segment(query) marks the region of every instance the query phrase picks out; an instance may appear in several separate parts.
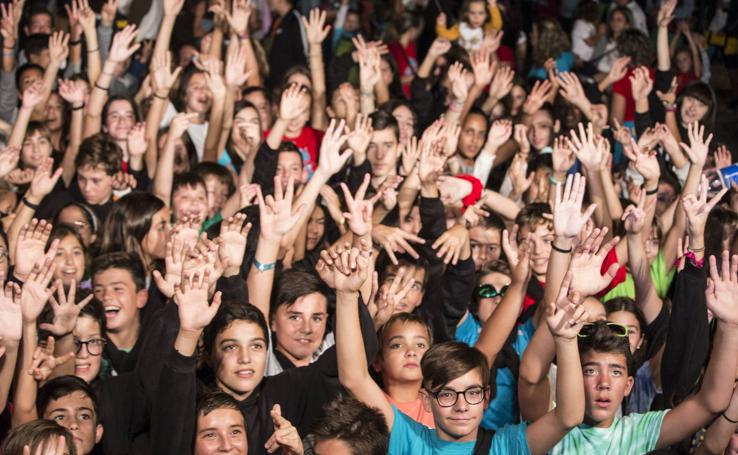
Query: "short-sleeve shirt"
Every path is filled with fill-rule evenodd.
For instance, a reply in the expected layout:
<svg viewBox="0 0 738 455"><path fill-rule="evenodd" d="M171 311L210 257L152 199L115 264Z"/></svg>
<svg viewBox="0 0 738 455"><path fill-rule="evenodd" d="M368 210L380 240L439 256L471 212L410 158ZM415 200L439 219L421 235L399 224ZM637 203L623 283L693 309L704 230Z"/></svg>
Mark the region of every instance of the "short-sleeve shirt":
<svg viewBox="0 0 738 455"><path fill-rule="evenodd" d="M429 428L412 420L393 406L394 422L390 437L388 455L470 455L473 451L476 441L462 442L442 441L436 434L435 430ZM507 426L495 432L489 454L500 455L526 455L531 453L528 444L526 436L527 424L523 423L518 425Z"/></svg>
<svg viewBox="0 0 738 455"><path fill-rule="evenodd" d="M654 450L659 437L664 416L669 411L655 411L642 414L633 414L620 418L616 418L610 428L598 428L582 424L573 429L548 453L551 455L593 455L612 455L643 454Z"/></svg>
<svg viewBox="0 0 738 455"><path fill-rule="evenodd" d="M635 101L632 95L632 89L630 81L630 77L631 77L635 68L630 68L623 78L613 84L613 93L619 94L625 98L626 102L625 111L623 121L634 121L635 117ZM649 68L649 76L652 81L655 81L655 71L653 68Z"/></svg>
<svg viewBox="0 0 738 455"><path fill-rule="evenodd" d="M290 137L284 136L281 141L292 142L299 150L303 160L303 164L311 177L317 167L320 147L324 135L323 131L318 130L306 125L297 137ZM269 130L264 132L264 139L268 138Z"/></svg>
<svg viewBox="0 0 738 455"><path fill-rule="evenodd" d="M657 256L650 266L651 278L657 294L660 298L665 298L675 274L675 268L667 266L665 259L663 250L660 250ZM618 297L624 297L635 298L635 284L631 274L627 272L623 281L613 288L603 297L603 302Z"/></svg>

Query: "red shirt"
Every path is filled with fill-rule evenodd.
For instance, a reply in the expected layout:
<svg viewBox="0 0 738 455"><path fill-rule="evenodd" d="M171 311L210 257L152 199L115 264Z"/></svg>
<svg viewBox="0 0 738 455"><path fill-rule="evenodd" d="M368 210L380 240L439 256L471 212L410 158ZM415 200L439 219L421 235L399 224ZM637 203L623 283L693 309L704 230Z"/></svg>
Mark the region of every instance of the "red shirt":
<svg viewBox="0 0 738 455"><path fill-rule="evenodd" d="M323 131L318 130L306 125L297 137L293 137L283 136L282 141L292 142L300 150L303 160L303 164L311 177L317 167L320 147L324 135ZM264 132L264 138L268 137L269 131Z"/></svg>
<svg viewBox="0 0 738 455"><path fill-rule="evenodd" d="M626 100L625 114L624 115L623 121L634 121L635 117L635 102L632 95L632 89L629 77L633 74L634 68L630 68L624 77L622 78L613 85L613 92L622 95ZM652 81L655 80L655 71L653 68L649 68L649 76Z"/></svg>
<svg viewBox="0 0 738 455"><path fill-rule="evenodd" d="M678 87L677 88L677 93L681 93L685 86L694 81L700 80L699 79L694 72L695 71L691 71L687 73L677 72L676 75Z"/></svg>
<svg viewBox="0 0 738 455"><path fill-rule="evenodd" d="M417 55L415 43L411 41L405 48L398 42L388 45L388 50L393 57L396 63L400 77L414 76L418 66L417 61ZM410 84L403 84L403 90L406 97L410 98Z"/></svg>

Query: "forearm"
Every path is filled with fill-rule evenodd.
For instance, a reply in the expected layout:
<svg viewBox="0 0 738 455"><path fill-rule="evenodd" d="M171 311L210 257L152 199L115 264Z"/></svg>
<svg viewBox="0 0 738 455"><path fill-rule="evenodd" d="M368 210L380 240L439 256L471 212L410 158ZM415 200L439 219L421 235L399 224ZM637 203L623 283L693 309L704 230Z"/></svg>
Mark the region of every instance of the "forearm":
<svg viewBox="0 0 738 455"><path fill-rule="evenodd" d="M509 220L514 220L520 211L520 207L513 201L495 191L486 191L484 204L487 208Z"/></svg>
<svg viewBox="0 0 738 455"><path fill-rule="evenodd" d="M30 121L33 110L33 108L22 106L20 108L7 145L10 147L21 147L25 138L27 127Z"/></svg>
<svg viewBox="0 0 738 455"><path fill-rule="evenodd" d="M373 89L366 89L366 90L362 87L360 90L360 110L363 115L368 115L375 111L375 104L374 93Z"/></svg>
<svg viewBox="0 0 738 455"><path fill-rule="evenodd" d="M149 175L151 178L158 172L157 168L158 154L158 134L159 126L163 117L168 101L168 93L166 94L155 94L146 116L146 136L148 143L147 150L144 157Z"/></svg>
<svg viewBox="0 0 738 455"><path fill-rule="evenodd" d="M164 57L170 46L170 41L174 24L176 20L176 15L171 12L167 12L165 11L155 43L152 55L152 61L158 58Z"/></svg>
<svg viewBox="0 0 738 455"><path fill-rule="evenodd" d="M604 186L602 179L602 173L597 170L587 170L587 180L591 201L592 202L597 204L594 213L595 225L601 227L607 227L610 233L613 229L613 219L608 210L608 205L606 201L606 196Z"/></svg>
<svg viewBox="0 0 738 455"><path fill-rule="evenodd" d="M324 131L327 126L327 119L325 114L326 104L326 89L325 74L323 62L322 47L320 43L314 44L311 43L309 47L309 63L312 85L312 109L311 124L313 128Z"/></svg>
<svg viewBox="0 0 738 455"><path fill-rule="evenodd" d="M82 138L82 134L84 117L84 109L73 109L69 135L69 142L65 151L62 163L62 176L65 186L69 186L76 171L75 160L78 153Z"/></svg>
<svg viewBox="0 0 738 455"><path fill-rule="evenodd" d="M97 81L93 84L85 119L84 137L88 137L100 131L102 119L102 111L104 106L108 99L110 86L112 82L114 69L115 71L116 62L107 60Z"/></svg>
<svg viewBox="0 0 738 455"><path fill-rule="evenodd" d="M600 171L600 176L608 212L612 220L618 220L622 217L623 211L619 196L615 189L609 169L605 168Z"/></svg>
<svg viewBox="0 0 738 455"><path fill-rule="evenodd" d="M173 184L174 176L175 144L175 138L168 138L160 155L153 183L153 193L163 201L169 207L171 200L171 193Z"/></svg>
<svg viewBox="0 0 738 455"><path fill-rule="evenodd" d="M183 356L190 357L194 355L197 349L198 341L202 332L201 330L190 330L180 327L176 337L174 347L177 352Z"/></svg>
<svg viewBox="0 0 738 455"><path fill-rule="evenodd" d="M657 69L661 71L669 71L671 67L670 55L669 51L668 32L668 27L659 26L657 36Z"/></svg>
<svg viewBox="0 0 738 455"><path fill-rule="evenodd" d="M360 335L361 331L359 320L358 297L358 292L346 292L336 291L336 345L338 360L339 377L341 384L353 393L357 394L367 381L371 379L368 374L368 366L362 339Z"/></svg>
<svg viewBox="0 0 738 455"><path fill-rule="evenodd" d="M75 347L73 333L69 333L61 337L57 338L53 355L56 357L62 357L71 353L75 353L76 349ZM48 378L51 379L62 376L70 375L74 375L75 371L75 365L73 361L69 361L55 367Z"/></svg>
<svg viewBox="0 0 738 455"><path fill-rule="evenodd" d="M87 47L87 75L91 85L97 82L98 78L100 77L102 65L100 50L97 34L95 28L88 30L84 30L85 39Z"/></svg>
<svg viewBox="0 0 738 455"><path fill-rule="evenodd" d="M218 61L222 61L222 50L224 37L223 28L224 25L218 24L216 20L216 25L211 35L212 37L209 49L208 50L208 56Z"/></svg>
<svg viewBox="0 0 738 455"><path fill-rule="evenodd" d="M17 375L17 380L13 403L14 409L11 422L13 428L30 421L35 420L37 416L35 404L38 386L34 378L28 372L32 365L34 352L38 342L36 332L36 326L35 322L24 322L23 328L21 365Z"/></svg>
<svg viewBox="0 0 738 455"><path fill-rule="evenodd" d="M17 254L16 248L18 237L23 226L31 222L36 211L25 204L21 202L16 209L15 216L7 232L8 238L8 246L10 254L11 263L15 264L15 258ZM34 197L27 193L25 196L32 204L40 204L42 197ZM18 277L14 274L15 277L25 279L25 277Z"/></svg>
<svg viewBox="0 0 738 455"><path fill-rule="evenodd" d="M246 69L250 72L247 81L247 86L261 86L262 82L260 74L258 61L255 54L252 42L249 38L241 38L241 45L245 47L246 51Z"/></svg>
<svg viewBox="0 0 738 455"><path fill-rule="evenodd" d="M546 273L546 285L544 291L544 295L543 302L553 302L557 301L562 282L569 268L571 260L571 252L567 253L563 253L552 248ZM558 235L554 237L553 243L558 249L565 250L573 250L573 239L571 238Z"/></svg>
<svg viewBox="0 0 738 455"><path fill-rule="evenodd" d="M477 341L475 347L483 353L487 359L489 365L493 365L497 355L504 345L515 326L525 295L525 291L527 283L517 282L514 281L508 288L500 304L484 324L483 328Z"/></svg>
<svg viewBox="0 0 738 455"><path fill-rule="evenodd" d="M221 136L225 105L225 96L218 96L213 101L210 114L207 134L205 139L203 159L202 161L217 162L219 153L218 146Z"/></svg>
<svg viewBox="0 0 738 455"><path fill-rule="evenodd" d="M734 392L729 405L723 414L728 417L718 416L708 428L704 436L701 446L696 449L695 455L723 455L738 425L727 420L727 418L734 420L738 419L738 398Z"/></svg>
<svg viewBox="0 0 738 455"><path fill-rule="evenodd" d="M650 266L647 258L645 255L645 245L641 234L633 234L629 233L627 236L628 256L628 262L629 268L634 280L636 293L636 303L642 311L647 323L653 322L656 318L661 310L662 301L657 294L651 278Z"/></svg>
<svg viewBox="0 0 738 455"><path fill-rule="evenodd" d="M17 342L5 342L5 354L0 360L0 409L5 409L7 404L9 394L14 375L15 375L19 347Z"/></svg>
<svg viewBox="0 0 738 455"><path fill-rule="evenodd" d="M279 117L278 117L271 129L267 137L266 142L269 147L273 150L277 150L287 129L288 121Z"/></svg>
<svg viewBox="0 0 738 455"><path fill-rule="evenodd" d="M584 388L583 377L578 348L576 339L564 339L555 337L557 367L556 390L556 399L557 405L554 411L561 429L565 430L575 426L583 420L585 408Z"/></svg>
<svg viewBox="0 0 738 455"><path fill-rule="evenodd" d="M738 357L734 354L738 351L738 329L718 321L718 328L716 333L713 347L700 391L696 394L698 401L711 413L718 413L723 411L730 400L732 394Z"/></svg>
<svg viewBox="0 0 738 455"><path fill-rule="evenodd" d="M247 285L252 304L259 308L266 319L269 320L270 300L275 273L275 269L260 271L253 263L247 277ZM279 254L280 244L280 239L266 239L260 236L253 260L265 265L275 263Z"/></svg>

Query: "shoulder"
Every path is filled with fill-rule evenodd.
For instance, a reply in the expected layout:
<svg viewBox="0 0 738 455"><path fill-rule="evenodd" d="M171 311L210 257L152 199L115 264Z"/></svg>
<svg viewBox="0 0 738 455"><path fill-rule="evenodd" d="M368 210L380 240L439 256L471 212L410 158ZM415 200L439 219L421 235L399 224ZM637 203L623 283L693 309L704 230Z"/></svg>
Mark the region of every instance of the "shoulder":
<svg viewBox="0 0 738 455"><path fill-rule="evenodd" d="M492 443L489 454L498 454L502 453L511 454L530 454L530 449L526 438L527 422L515 425L508 425L496 431Z"/></svg>
<svg viewBox="0 0 738 455"><path fill-rule="evenodd" d="M396 454L407 453L423 453L431 448L430 442L434 434L434 430L430 429L419 423L414 421L409 417L402 413L396 406L392 405L392 409L394 414L394 422L391 430L389 448L388 453Z"/></svg>

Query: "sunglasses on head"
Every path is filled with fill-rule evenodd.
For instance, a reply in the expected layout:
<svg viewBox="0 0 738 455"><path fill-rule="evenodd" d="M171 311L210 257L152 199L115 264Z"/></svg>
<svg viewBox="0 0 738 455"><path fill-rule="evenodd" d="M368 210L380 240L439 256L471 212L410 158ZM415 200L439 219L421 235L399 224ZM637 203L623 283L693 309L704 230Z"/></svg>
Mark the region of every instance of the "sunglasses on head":
<svg viewBox="0 0 738 455"><path fill-rule="evenodd" d="M593 335L597 328L601 326L607 327L612 334L619 337L624 337L628 336L628 327L620 324L609 322L606 323L601 322L597 323L588 323L584 324L578 335L580 337L585 338Z"/></svg>
<svg viewBox="0 0 738 455"><path fill-rule="evenodd" d="M484 284L477 287L477 296L481 298L494 298L498 296L503 297L508 287L507 285L502 287L499 291L493 286L489 284Z"/></svg>

